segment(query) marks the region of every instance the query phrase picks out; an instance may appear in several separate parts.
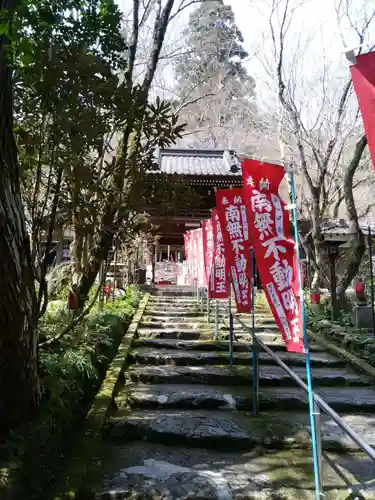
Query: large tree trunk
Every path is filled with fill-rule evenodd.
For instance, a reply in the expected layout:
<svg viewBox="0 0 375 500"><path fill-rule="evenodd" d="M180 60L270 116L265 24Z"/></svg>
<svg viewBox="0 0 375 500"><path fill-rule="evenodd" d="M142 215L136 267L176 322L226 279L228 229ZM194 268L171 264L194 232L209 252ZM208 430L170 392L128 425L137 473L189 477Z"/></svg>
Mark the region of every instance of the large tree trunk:
<svg viewBox="0 0 375 500"><path fill-rule="evenodd" d="M2 268L0 283L0 433L5 436L9 430L26 421L31 417L38 404L39 396L39 386L37 372L36 302L30 252L30 243L25 227L25 219L21 199L16 147L13 135L12 104L12 81L8 58L10 53L5 51L9 42L3 34L0 38L0 260ZM12 0L0 0L0 11L4 13L3 19L7 14L10 27L13 5Z"/></svg>
<svg viewBox="0 0 375 500"><path fill-rule="evenodd" d="M351 251L348 266L341 282L338 288L338 296L341 304L345 305L345 294L348 287L358 272L366 247L363 233L359 225L358 218L353 192L353 179L360 162L362 155L367 144L366 136L363 136L357 143L352 159L344 175L344 196L347 212L349 224Z"/></svg>

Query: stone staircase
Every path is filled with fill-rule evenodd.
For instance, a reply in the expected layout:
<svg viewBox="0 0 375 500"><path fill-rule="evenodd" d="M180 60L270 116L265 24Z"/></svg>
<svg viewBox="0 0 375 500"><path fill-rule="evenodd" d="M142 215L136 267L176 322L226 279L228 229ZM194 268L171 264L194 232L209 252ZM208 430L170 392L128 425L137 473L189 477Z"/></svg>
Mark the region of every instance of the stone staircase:
<svg viewBox="0 0 375 500"><path fill-rule="evenodd" d="M249 332L235 325L236 342L234 346L233 367L228 366L228 331L223 325L218 340L213 341L214 325L209 323L192 297L161 297L151 297L130 356L124 385L117 395L115 408L109 417L106 427L101 483L94 498L179 500L206 499L231 500L238 499L315 499L309 438L309 421L306 395L280 367L264 352L260 352L260 411L257 417L252 416L252 376ZM370 380L348 368L342 360L325 353L317 346L311 345L311 358L314 389L371 445L375 445L375 393ZM355 444L329 419L322 415L322 445L325 452L324 471L325 499L375 498L370 489L364 490L362 484L375 476L375 465L358 451ZM281 337L271 318L260 311L256 316L258 334L301 378L305 379L304 356L285 352ZM362 490L362 496L353 496L352 490Z"/></svg>

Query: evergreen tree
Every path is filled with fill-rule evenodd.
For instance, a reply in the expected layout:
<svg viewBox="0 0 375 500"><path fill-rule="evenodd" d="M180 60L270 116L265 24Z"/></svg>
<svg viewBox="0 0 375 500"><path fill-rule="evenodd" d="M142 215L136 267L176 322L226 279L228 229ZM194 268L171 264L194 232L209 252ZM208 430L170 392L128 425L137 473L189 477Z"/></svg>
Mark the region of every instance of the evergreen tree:
<svg viewBox="0 0 375 500"><path fill-rule="evenodd" d="M215 147L240 146L253 120L254 108L254 80L248 73L243 64L248 55L242 45L243 37L235 22L233 10L221 0L204 1L191 15L189 24L184 33L186 50L176 63L175 68L177 83L177 93L182 97L176 108L181 107L181 118L187 121L189 132L197 131L191 145Z"/></svg>

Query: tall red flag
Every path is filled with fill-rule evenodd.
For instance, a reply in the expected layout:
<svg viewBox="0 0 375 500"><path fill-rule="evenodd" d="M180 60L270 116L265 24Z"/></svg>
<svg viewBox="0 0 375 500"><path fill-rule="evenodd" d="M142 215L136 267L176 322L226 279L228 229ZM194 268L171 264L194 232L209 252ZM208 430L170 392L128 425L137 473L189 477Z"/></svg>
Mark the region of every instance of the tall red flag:
<svg viewBox="0 0 375 500"><path fill-rule="evenodd" d="M193 231L195 234L195 253L196 257L197 275L198 284L201 288L205 286L205 272L204 265L203 242L203 236L202 227Z"/></svg>
<svg viewBox="0 0 375 500"><path fill-rule="evenodd" d="M217 210L222 228L225 248L225 253L228 258L232 282L235 294L237 311L241 313L251 312L251 268L249 227L244 195L244 190L241 188L216 190L216 200Z"/></svg>
<svg viewBox="0 0 375 500"><path fill-rule="evenodd" d="M220 221L216 209L214 209L211 214L213 241L213 258L208 290L208 294L209 298L218 299L227 299L229 296L229 291L228 270L225 256L223 236Z"/></svg>
<svg viewBox="0 0 375 500"><path fill-rule="evenodd" d="M242 165L242 170L244 189L246 193L246 200L250 223L252 227L252 241L257 265L261 280L273 315L281 331L288 351L293 352L304 352L301 306L300 300L296 254L294 241L290 236L289 218L285 206L278 193L279 187L285 173L284 169L280 166L253 160L243 160Z"/></svg>
<svg viewBox="0 0 375 500"><path fill-rule="evenodd" d="M356 64L350 67L354 87L358 100L364 124L364 127L373 164L373 168L375 169L375 52L371 52L357 56Z"/></svg>
<svg viewBox="0 0 375 500"><path fill-rule="evenodd" d="M213 242L212 221L213 220L209 219L202 222L203 243L204 265L205 275L204 273L205 282L205 286L209 289L209 284L211 272L213 257L214 246Z"/></svg>
<svg viewBox="0 0 375 500"><path fill-rule="evenodd" d="M197 278L195 270L195 259L194 254L195 250L194 235L192 230L185 232L184 239L185 255L187 263L188 271L188 279L191 284Z"/></svg>

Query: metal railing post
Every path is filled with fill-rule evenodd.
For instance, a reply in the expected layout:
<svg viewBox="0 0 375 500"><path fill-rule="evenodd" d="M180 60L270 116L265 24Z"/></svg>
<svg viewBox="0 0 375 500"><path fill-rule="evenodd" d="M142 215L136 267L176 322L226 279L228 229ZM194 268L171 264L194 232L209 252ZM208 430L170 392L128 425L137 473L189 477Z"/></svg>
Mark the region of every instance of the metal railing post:
<svg viewBox="0 0 375 500"><path fill-rule="evenodd" d="M371 446L352 428L337 414L335 410L330 406L318 395L313 392L313 399L318 409L331 418L343 431L349 437L375 462L375 449ZM261 339L257 338L258 349L260 348L264 351L287 373L306 394L308 394L309 390L306 384L291 368L286 365L274 351L267 345ZM320 431L317 434L317 452L319 448L320 464L322 460L321 427L320 414L315 408L313 413L319 415L314 415L314 427ZM236 314L234 317L239 324L249 331L252 329L242 321ZM319 469L322 474L322 467L320 465ZM317 478L320 479L319 473ZM321 490L320 496L323 494Z"/></svg>
<svg viewBox="0 0 375 500"><path fill-rule="evenodd" d="M317 403L314 398L314 411L313 413L315 421L316 436L317 448L318 466L318 470L319 480L321 487L323 486L322 467L322 453L321 430L321 416L320 409Z"/></svg>
<svg viewBox="0 0 375 500"><path fill-rule="evenodd" d="M219 329L219 307L218 300L216 300L215 303L215 330L214 339L216 340L218 339Z"/></svg>
<svg viewBox="0 0 375 500"><path fill-rule="evenodd" d="M211 322L210 321L210 299L208 295L208 289L207 292L207 323Z"/></svg>
<svg viewBox="0 0 375 500"><path fill-rule="evenodd" d="M228 301L229 311L229 365L232 366L233 364L233 316L231 306L231 291L230 280L229 283L229 297Z"/></svg>

